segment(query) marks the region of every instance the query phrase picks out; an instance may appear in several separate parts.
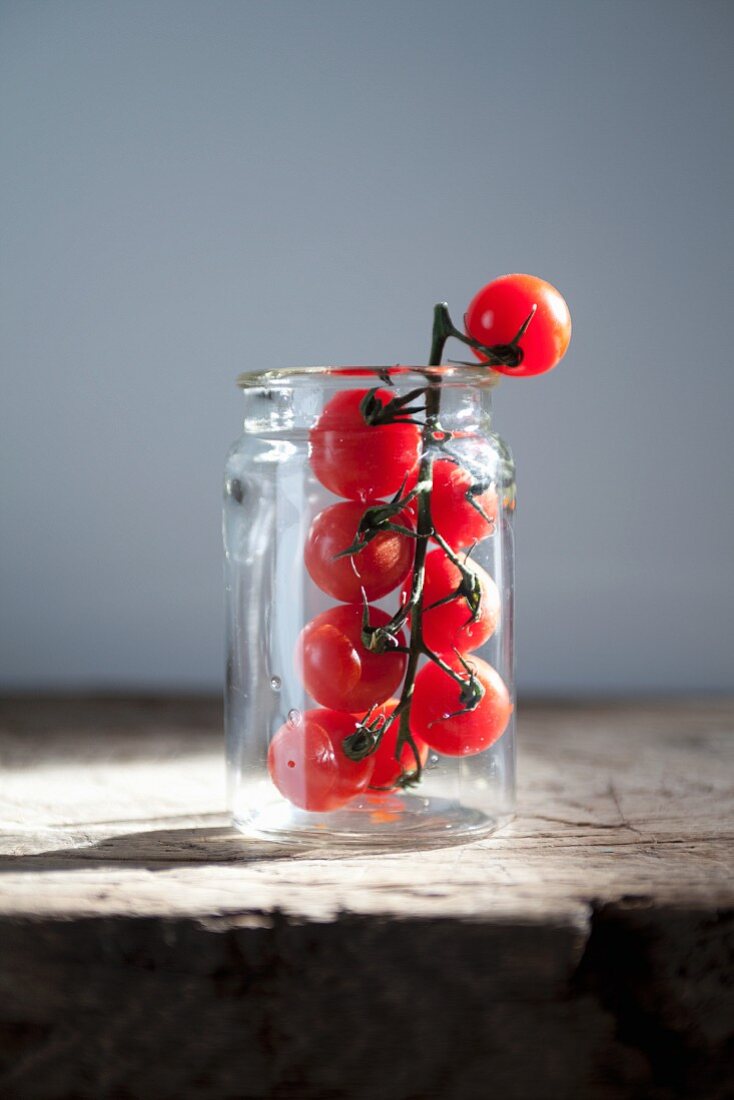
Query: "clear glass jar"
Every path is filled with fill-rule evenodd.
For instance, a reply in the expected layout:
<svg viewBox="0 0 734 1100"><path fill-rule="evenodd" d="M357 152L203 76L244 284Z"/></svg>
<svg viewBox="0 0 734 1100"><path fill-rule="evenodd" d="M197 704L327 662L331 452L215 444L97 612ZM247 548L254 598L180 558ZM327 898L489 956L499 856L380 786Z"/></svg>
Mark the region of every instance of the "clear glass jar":
<svg viewBox="0 0 734 1100"><path fill-rule="evenodd" d="M507 820L513 809L515 778L513 599L514 466L506 445L491 429L491 391L499 376L477 366L371 368L306 368L240 376L245 398L244 432L230 449L225 472L224 529L227 612L226 736L229 802L235 826L248 834L288 843L394 847L443 845L485 835ZM358 525L374 495L400 504ZM378 388L369 413L375 423L365 423L365 395ZM387 695L399 701L395 717L383 705Z"/></svg>

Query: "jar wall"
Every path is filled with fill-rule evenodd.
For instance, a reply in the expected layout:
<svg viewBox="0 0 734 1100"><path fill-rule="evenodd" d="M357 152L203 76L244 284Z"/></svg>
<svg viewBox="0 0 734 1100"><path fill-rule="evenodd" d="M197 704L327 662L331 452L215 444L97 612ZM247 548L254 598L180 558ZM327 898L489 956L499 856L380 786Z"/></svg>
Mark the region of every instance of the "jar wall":
<svg viewBox="0 0 734 1100"><path fill-rule="evenodd" d="M316 586L304 565L304 548L312 523L322 510L342 500L317 480L310 456L309 433L325 405L344 388L365 389L381 382L336 370L307 378L284 375L245 390L245 430L230 450L225 471L224 522L227 636L225 711L229 805L235 825L247 833L289 843L397 846L447 843L485 834L507 819L513 808L515 779L514 711L501 737L483 751L452 757L430 750L419 784L406 790L365 790L338 808L320 813L298 807L278 792L268 767L268 750L275 734L289 725L295 728L321 703L307 694L296 657L304 625L339 602ZM441 428L451 434L450 448L456 462L464 462L497 490L497 513L492 534L471 548L471 558L494 579L500 598L499 624L489 639L465 658L479 657L497 671L514 701L513 554L514 469L508 450L490 426L490 386L454 378L441 383ZM419 372L392 378L395 394L405 393L426 382ZM369 602L392 616L399 606L400 586L385 596ZM436 460L443 456L444 441L434 443Z"/></svg>

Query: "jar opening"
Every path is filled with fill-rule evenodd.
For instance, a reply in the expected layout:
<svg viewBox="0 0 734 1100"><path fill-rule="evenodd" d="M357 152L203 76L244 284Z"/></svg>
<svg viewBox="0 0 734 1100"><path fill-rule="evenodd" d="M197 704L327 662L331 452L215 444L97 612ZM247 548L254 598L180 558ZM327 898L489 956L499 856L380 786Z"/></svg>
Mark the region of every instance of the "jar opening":
<svg viewBox="0 0 734 1100"><path fill-rule="evenodd" d="M483 364L448 363L437 366L396 364L389 366L357 365L307 366L240 373L235 382L243 390L284 386L306 385L310 382L328 380L349 382L361 380L368 385L391 384L393 379L405 382L415 378L418 384L425 384L429 377L435 378L443 385L478 386L489 389L497 385L502 377L500 373Z"/></svg>

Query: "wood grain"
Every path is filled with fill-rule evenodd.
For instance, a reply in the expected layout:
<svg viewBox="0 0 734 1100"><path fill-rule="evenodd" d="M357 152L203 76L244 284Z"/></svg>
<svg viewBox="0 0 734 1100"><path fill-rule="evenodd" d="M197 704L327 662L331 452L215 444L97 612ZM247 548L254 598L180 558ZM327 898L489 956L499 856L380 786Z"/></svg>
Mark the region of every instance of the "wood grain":
<svg viewBox="0 0 734 1100"><path fill-rule="evenodd" d="M734 906L733 703L726 700L534 704L520 708L520 809L516 820L496 837L464 847L385 855L333 851L297 852L245 839L228 828L225 812L220 706L215 700L193 699L13 699L0 704L0 1096L484 1097L491 1078L495 1095L506 1097L732 1095Z"/></svg>

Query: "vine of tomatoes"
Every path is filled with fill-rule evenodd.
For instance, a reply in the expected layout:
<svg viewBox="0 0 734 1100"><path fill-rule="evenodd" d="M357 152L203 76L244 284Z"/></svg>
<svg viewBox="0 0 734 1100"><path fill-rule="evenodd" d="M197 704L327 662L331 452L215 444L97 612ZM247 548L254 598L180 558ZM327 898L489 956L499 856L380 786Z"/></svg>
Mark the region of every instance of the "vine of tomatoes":
<svg viewBox="0 0 734 1100"><path fill-rule="evenodd" d="M319 483L341 500L324 508L313 520L304 547L305 566L314 583L338 603L304 624L296 648L296 662L305 690L319 705L279 728L269 745L268 768L275 786L293 805L315 813L338 809L366 790L389 790L418 783L430 749L447 756L465 756L485 751L503 735L513 710L509 690L497 671L473 653L495 633L501 618L500 595L494 580L470 556L477 543L493 536L499 508L497 489L450 448L451 434L440 427L440 385L428 369L426 385L401 396L386 386L340 391L329 400L309 432L310 466ZM465 316L466 333L455 328L445 305L436 306L430 366L439 366L446 340L453 336L469 346L485 368L525 377L553 369L569 345L571 326L567 305L555 287L530 275L508 275L487 284L474 297ZM397 609L392 616L370 603L397 590Z"/></svg>

